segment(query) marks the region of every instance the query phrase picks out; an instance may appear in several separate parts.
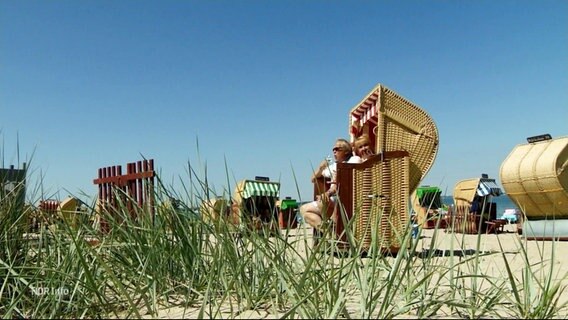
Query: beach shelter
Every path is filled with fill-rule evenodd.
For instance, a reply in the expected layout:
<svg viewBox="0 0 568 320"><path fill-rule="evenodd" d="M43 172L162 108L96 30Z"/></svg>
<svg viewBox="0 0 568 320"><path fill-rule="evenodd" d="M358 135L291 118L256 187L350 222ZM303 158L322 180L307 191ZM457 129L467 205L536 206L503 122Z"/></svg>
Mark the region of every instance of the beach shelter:
<svg viewBox="0 0 568 320"><path fill-rule="evenodd" d="M268 224L276 221L277 211L276 203L279 199L280 187L280 182L271 182L267 177L255 177L254 180L245 179L238 182L234 191L232 201L232 210L231 208L232 221L237 224L241 224L251 222L256 228L260 228L264 224Z"/></svg>
<svg viewBox="0 0 568 320"><path fill-rule="evenodd" d="M79 199L72 197L68 197L59 203L58 208L58 212L61 218L68 224L73 227L77 227L78 220L81 220L79 215L83 213L79 210L80 204Z"/></svg>
<svg viewBox="0 0 568 320"><path fill-rule="evenodd" d="M341 243L347 243L346 228L353 233L357 245L365 250L375 245L383 251L396 252L403 245L401 241L408 227L409 217L409 197L432 166L438 150L438 130L432 118L420 107L382 84L378 84L357 103L352 107L348 114L349 132L352 142L363 133L368 134L377 155L360 164L338 163L337 168L338 191L341 217L337 222L336 231Z"/></svg>
<svg viewBox="0 0 568 320"><path fill-rule="evenodd" d="M24 205L26 189L26 163L24 163L22 169L17 169L12 165L8 168L0 168L0 202L8 211L8 208L19 210L22 210Z"/></svg>
<svg viewBox="0 0 568 320"><path fill-rule="evenodd" d="M454 202L454 210L453 231L471 234L477 233L480 227L484 232L486 227L485 221L496 220L496 204L492 202L492 198L503 194L502 190L496 183L495 179L490 178L484 173L481 178L473 178L460 181L455 185L453 194Z"/></svg>
<svg viewBox="0 0 568 320"><path fill-rule="evenodd" d="M207 199L203 200L200 206L200 214L204 222L211 222L218 221L222 218L229 217L230 213L230 204L228 200L220 197L215 197L217 198Z"/></svg>
<svg viewBox="0 0 568 320"><path fill-rule="evenodd" d="M18 234L22 234L33 227L32 219L32 215L29 210L24 210L26 190L26 163L23 163L23 169L17 169L12 165L8 168L0 168L0 227L4 226L10 228L10 234L17 238ZM0 259L5 259L4 252L0 252Z"/></svg>
<svg viewBox="0 0 568 320"><path fill-rule="evenodd" d="M278 209L278 224L281 229L291 229L297 227L296 215L296 211L299 206L298 202L290 197L285 197L287 198L276 201L276 206Z"/></svg>
<svg viewBox="0 0 568 320"><path fill-rule="evenodd" d="M413 193L411 197L412 209L415 215L417 224L426 229L430 229L436 227L437 223L437 219L441 218L439 215L439 210L442 206L441 194L442 192L440 188L436 186L419 186ZM444 227L445 225L440 226Z"/></svg>
<svg viewBox="0 0 568 320"><path fill-rule="evenodd" d="M500 177L506 193L522 212L525 218L522 227L522 231L527 237L548 239L561 237L568 239L568 137L553 138L549 134L527 138L527 143L515 146L511 152L502 163L500 169Z"/></svg>

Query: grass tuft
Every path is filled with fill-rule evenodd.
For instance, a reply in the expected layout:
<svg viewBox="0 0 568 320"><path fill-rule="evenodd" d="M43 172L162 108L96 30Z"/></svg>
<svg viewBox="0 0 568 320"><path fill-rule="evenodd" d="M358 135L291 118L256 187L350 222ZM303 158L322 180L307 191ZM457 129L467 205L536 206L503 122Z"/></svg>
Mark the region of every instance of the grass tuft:
<svg viewBox="0 0 568 320"><path fill-rule="evenodd" d="M555 245L546 254L542 243L540 262L529 260L529 244L519 239L516 253L506 252L498 236L500 252L483 252L482 234L478 234L473 249L464 245L465 235L444 233L441 229L430 230L428 238L422 229L416 239L412 239L410 224L397 241L404 244L396 255L382 255L380 248L371 247L365 255L349 233L348 238L352 245L346 254L340 256L330 232L323 234L317 245L313 245L311 229L302 227L294 231L265 228L258 230L235 226L226 217L213 221L201 220L199 208L203 201L230 194L230 185L217 194L195 167L188 164L189 179L184 179L181 193L163 184L159 177L154 196L156 200L155 216L148 207L129 209L127 194L117 194L119 201L115 209L98 213L109 225L109 233L101 233L97 223L70 224L67 220L52 218L33 232L29 228L28 218L35 213L33 206L20 203L13 197L3 194L0 203L0 312L5 318L93 318L98 317L127 318L158 317L165 308L180 307L185 316L204 318L234 318L253 315L286 318L356 318L360 319L405 317L418 318L442 317L485 318L563 318L567 316L566 299L562 299L566 286L567 274L559 274ZM496 274L488 261L501 260L504 269ZM524 266L521 271L514 269L514 259L523 259ZM88 215L96 215L95 199L86 210ZM372 239L378 239L377 228L372 228Z"/></svg>

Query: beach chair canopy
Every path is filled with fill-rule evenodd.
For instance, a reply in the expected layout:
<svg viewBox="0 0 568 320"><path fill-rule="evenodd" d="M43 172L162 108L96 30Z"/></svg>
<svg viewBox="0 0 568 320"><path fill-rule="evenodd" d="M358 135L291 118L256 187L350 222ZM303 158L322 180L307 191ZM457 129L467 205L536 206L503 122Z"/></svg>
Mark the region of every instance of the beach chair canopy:
<svg viewBox="0 0 568 320"><path fill-rule="evenodd" d="M440 188L436 186L420 186L415 190L414 195L411 199L413 204L413 208L416 212L418 207L425 207L431 209L437 209L442 207L441 194L442 192Z"/></svg>
<svg viewBox="0 0 568 320"><path fill-rule="evenodd" d="M276 206L283 210L298 208L298 204L296 200L294 199L284 199L277 201Z"/></svg>
<svg viewBox="0 0 568 320"><path fill-rule="evenodd" d="M265 181L255 180L250 180L246 179L239 182L236 187L233 195L233 199L236 204L240 204L244 199L248 199L255 196L262 196L274 198L278 198L280 191L280 183L276 182Z"/></svg>
<svg viewBox="0 0 568 320"><path fill-rule="evenodd" d="M238 195L244 199L251 198L249 197L256 196L279 197L280 188L280 184L276 182L271 182L251 180L242 180L237 186L235 191L235 195Z"/></svg>
<svg viewBox="0 0 568 320"><path fill-rule="evenodd" d="M533 142L517 145L507 157L501 165L500 172L501 181L507 194L516 204L518 208L524 212L528 219L538 219L546 217L568 218L568 137L563 137L552 139L548 136L546 140L534 139L527 139Z"/></svg>
<svg viewBox="0 0 568 320"><path fill-rule="evenodd" d="M471 179L463 180L457 183L454 189L454 201L462 201L471 204L476 197L495 196L499 196L503 193L500 187L496 184L495 179L487 178L475 178Z"/></svg>
<svg viewBox="0 0 568 320"><path fill-rule="evenodd" d="M375 147L375 153L381 153L392 151L407 151L410 157L409 188L411 193L415 190L432 166L437 153L439 140L437 128L431 117L421 108L383 85L379 84L349 111L349 131L352 142L357 137L365 133L370 137L371 142Z"/></svg>

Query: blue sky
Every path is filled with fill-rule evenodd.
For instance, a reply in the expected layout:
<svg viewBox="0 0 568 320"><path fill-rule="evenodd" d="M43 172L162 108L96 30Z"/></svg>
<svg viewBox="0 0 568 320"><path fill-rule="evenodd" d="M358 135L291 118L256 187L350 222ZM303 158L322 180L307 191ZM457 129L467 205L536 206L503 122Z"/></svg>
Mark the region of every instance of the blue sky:
<svg viewBox="0 0 568 320"><path fill-rule="evenodd" d="M516 145L526 142L526 137L549 132L554 137L568 135L568 1L143 1L0 1L0 133L3 166L30 161L30 180L39 180L43 196L64 198L70 194L96 196L97 189L93 183L98 168L153 158L164 182L175 189L188 182L187 163L203 174L206 165L208 180L220 194L241 179L265 176L281 182L281 195L306 200L311 198L310 172L329 152L337 137L348 137L348 111L380 82L423 108L437 122L440 138L438 156L423 184L438 185L450 195L458 180L478 177L482 172L498 179L500 165Z"/></svg>

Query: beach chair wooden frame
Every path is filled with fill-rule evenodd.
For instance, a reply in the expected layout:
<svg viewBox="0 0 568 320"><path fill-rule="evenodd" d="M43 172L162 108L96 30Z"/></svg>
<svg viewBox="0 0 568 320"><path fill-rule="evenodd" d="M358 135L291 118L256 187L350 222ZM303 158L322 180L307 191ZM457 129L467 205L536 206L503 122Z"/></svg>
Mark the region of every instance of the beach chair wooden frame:
<svg viewBox="0 0 568 320"><path fill-rule="evenodd" d="M486 234L495 233L500 233L504 232L504 227L507 223L507 220L501 219L496 219L489 221L485 221L486 227Z"/></svg>
<svg viewBox="0 0 568 320"><path fill-rule="evenodd" d="M104 233L110 232L111 225L101 213L104 211L117 217L123 205L133 219L139 219L141 214L149 213L152 220L155 218L155 185L156 173L154 169L154 159L145 159L140 161L128 163L126 174L122 174L122 166L118 165L105 167L98 169L98 177L92 181L99 189L96 210L101 231Z"/></svg>

